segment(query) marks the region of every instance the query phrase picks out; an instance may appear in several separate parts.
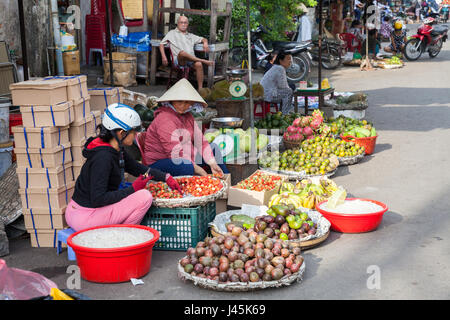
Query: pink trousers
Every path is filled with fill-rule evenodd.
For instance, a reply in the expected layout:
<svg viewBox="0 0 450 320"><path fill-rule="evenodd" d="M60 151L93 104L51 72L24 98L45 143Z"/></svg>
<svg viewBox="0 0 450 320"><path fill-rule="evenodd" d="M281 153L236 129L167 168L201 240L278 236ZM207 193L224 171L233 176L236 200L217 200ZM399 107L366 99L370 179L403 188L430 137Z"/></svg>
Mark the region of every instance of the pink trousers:
<svg viewBox="0 0 450 320"><path fill-rule="evenodd" d="M117 203L103 207L97 208L88 208L78 205L75 201L71 200L68 205L65 214L66 221L69 226L76 231L99 226L117 224L139 224L150 207L153 199L151 193L147 190L143 189L138 191L123 199Z"/></svg>

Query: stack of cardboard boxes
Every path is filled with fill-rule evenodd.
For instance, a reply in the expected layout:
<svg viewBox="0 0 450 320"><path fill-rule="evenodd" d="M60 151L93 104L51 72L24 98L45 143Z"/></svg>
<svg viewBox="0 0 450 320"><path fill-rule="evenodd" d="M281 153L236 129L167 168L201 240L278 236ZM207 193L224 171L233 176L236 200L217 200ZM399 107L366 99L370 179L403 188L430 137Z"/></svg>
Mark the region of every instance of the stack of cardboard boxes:
<svg viewBox="0 0 450 320"><path fill-rule="evenodd" d="M57 231L67 226L64 216L65 210L73 194L75 185L72 168L71 144L69 134L69 129L74 120L74 105L73 101L79 99L73 94L76 90L80 96L81 83L75 85L67 78L45 78L17 83L10 86L14 105L18 105L22 114L23 126L13 127L15 146L14 150L17 158L17 171L19 183L19 192L21 199L26 228L30 234L32 247L55 247Z"/></svg>
<svg viewBox="0 0 450 320"><path fill-rule="evenodd" d="M111 87L109 88L89 88L89 94L91 99L90 104L91 102L91 109L96 111L100 111L102 116L104 112L108 105L115 103L123 103L123 87Z"/></svg>

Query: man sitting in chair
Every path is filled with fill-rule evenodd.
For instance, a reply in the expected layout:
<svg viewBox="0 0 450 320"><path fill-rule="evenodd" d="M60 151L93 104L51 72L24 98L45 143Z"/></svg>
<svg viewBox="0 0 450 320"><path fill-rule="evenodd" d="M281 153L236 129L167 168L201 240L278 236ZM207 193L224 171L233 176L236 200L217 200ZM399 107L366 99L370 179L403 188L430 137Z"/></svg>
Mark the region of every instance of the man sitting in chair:
<svg viewBox="0 0 450 320"><path fill-rule="evenodd" d="M185 16L180 16L177 21L177 28L168 32L161 42L160 45L160 50L162 58L162 62L164 66L168 66L168 60L164 48L165 44L169 43L175 65L181 67L193 67L196 72L196 77L199 89L203 87L203 81L204 77L203 70L203 64L210 66L214 65L214 61L211 61L199 58L195 56L194 49L195 44L203 43L204 52L208 53L210 50L208 44L208 40L199 36L192 34L187 31L189 24L188 18Z"/></svg>

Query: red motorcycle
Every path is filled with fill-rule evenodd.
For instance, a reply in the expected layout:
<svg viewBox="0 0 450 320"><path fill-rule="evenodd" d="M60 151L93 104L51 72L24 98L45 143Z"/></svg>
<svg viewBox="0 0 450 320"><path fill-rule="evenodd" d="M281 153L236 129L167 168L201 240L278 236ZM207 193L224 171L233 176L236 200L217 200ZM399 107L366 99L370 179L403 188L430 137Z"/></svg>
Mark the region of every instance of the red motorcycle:
<svg viewBox="0 0 450 320"><path fill-rule="evenodd" d="M418 29L417 34L412 36L405 44L404 53L407 60L413 61L419 59L423 53L427 51L430 57L433 58L437 56L440 52L442 48L444 42L447 40L448 26L444 25L438 25L432 26L436 23L434 18L425 18L423 23Z"/></svg>

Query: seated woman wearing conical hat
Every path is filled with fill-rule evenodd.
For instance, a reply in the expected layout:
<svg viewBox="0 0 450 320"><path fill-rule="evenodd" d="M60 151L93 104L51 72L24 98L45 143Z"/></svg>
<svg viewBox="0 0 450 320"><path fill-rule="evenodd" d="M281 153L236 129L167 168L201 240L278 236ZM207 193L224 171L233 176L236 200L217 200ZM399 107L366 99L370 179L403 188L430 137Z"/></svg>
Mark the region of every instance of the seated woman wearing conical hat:
<svg viewBox="0 0 450 320"><path fill-rule="evenodd" d="M157 100L161 106L154 112L154 120L147 130L145 139L144 148L143 163L149 166L169 173L174 176L191 175L207 175L207 171L203 168L210 169L213 174L223 175L223 173L229 173L221 157L215 158L211 147L203 135L201 130L190 111L201 111L207 104L190 83L185 79L181 79L162 96Z"/></svg>

